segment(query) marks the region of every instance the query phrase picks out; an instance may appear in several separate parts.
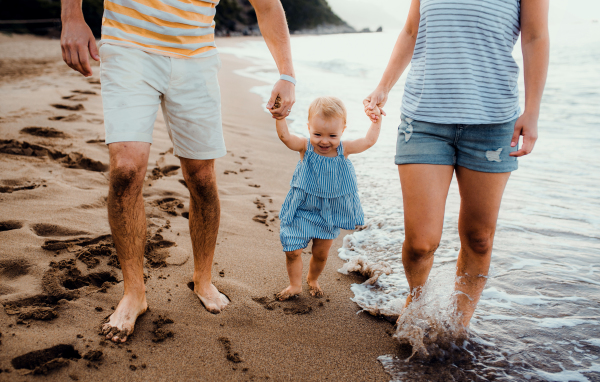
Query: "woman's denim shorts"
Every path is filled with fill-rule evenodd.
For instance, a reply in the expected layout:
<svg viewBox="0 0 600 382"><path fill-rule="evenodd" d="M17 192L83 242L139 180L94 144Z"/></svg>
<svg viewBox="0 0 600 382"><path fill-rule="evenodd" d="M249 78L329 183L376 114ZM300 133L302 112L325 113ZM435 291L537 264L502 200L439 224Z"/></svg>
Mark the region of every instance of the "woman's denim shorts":
<svg viewBox="0 0 600 382"><path fill-rule="evenodd" d="M511 172L518 168L517 158L509 156L510 152L517 151L517 147L510 146L516 120L497 124L468 125L462 124L438 124L414 120L402 114L399 129L395 161L396 165L407 164L430 164L460 166L476 171L495 173Z"/></svg>

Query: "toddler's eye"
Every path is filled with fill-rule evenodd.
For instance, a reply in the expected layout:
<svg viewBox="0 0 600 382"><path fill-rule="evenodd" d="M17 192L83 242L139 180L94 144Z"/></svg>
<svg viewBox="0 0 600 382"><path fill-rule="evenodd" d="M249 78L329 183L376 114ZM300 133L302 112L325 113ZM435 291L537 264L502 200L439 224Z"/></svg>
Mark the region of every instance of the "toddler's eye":
<svg viewBox="0 0 600 382"><path fill-rule="evenodd" d="M318 137L322 135L315 133L314 135Z"/></svg>

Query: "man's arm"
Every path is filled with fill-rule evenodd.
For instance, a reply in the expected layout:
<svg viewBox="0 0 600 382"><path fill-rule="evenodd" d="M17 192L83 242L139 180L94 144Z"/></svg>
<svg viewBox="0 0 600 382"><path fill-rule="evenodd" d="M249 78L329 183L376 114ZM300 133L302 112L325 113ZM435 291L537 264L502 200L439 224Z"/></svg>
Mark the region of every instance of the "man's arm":
<svg viewBox="0 0 600 382"><path fill-rule="evenodd" d="M85 22L81 8L82 4L82 0L62 0L61 18L62 22L61 47L63 59L68 66L87 77L92 75L91 67L89 63L88 52L94 60L99 61L98 49L96 45L95 39L91 30Z"/></svg>
<svg viewBox="0 0 600 382"><path fill-rule="evenodd" d="M289 32L283 8L279 0L250 0L256 12L259 27L267 45L275 61L280 74L295 77L292 61L290 39ZM272 91L271 96L266 106L276 119L282 119L286 117L295 101L295 85L285 80L279 80L275 85ZM281 107L271 110L278 94L281 98Z"/></svg>

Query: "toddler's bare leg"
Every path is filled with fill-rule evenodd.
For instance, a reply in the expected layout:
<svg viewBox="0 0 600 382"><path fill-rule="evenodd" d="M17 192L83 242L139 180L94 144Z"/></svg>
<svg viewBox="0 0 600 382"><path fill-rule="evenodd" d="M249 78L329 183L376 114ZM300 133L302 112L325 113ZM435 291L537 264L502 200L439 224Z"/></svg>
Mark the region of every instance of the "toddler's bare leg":
<svg viewBox="0 0 600 382"><path fill-rule="evenodd" d="M322 272L326 264L328 254L333 242L331 239L313 239L312 254L310 261L309 270L307 277L307 281L310 294L314 297L322 297L324 294L318 282L318 278Z"/></svg>
<svg viewBox="0 0 600 382"><path fill-rule="evenodd" d="M286 252L286 264L288 275L290 282L290 286L289 286L277 294L276 298L281 301L287 300L298 295L298 294L302 292L302 271L303 267L301 255L303 249L299 249L291 252Z"/></svg>

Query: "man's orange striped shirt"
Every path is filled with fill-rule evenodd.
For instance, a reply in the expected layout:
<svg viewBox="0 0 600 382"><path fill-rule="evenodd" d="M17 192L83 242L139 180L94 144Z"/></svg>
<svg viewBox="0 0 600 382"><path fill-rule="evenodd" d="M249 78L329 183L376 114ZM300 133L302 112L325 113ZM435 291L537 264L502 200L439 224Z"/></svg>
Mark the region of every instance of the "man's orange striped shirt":
<svg viewBox="0 0 600 382"><path fill-rule="evenodd" d="M216 47L214 41L214 24L215 8L220 0L104 0L105 11L102 24L102 35L100 44L111 44L131 47L158 54L184 58L208 56L216 53Z"/></svg>

